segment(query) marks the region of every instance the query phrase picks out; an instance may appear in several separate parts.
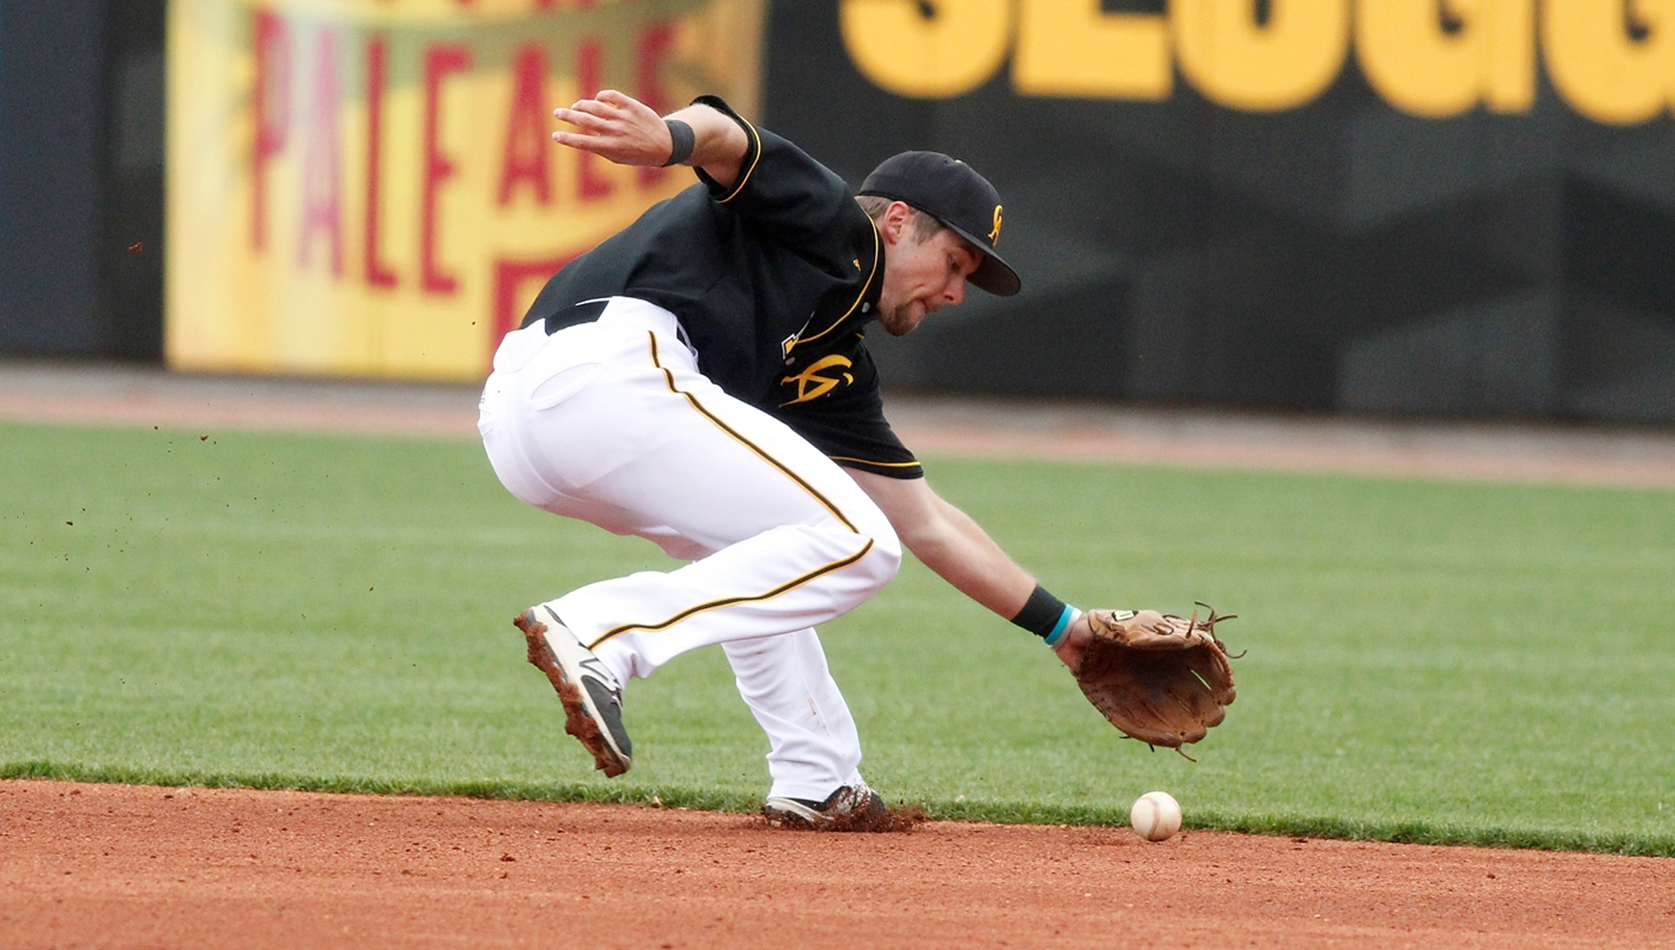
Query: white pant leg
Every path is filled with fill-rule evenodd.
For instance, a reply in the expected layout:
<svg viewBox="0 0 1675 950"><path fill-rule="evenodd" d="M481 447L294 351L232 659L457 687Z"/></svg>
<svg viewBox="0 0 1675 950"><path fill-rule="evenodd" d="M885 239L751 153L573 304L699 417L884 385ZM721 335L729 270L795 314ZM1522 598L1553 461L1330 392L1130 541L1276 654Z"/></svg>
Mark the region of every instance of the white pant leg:
<svg viewBox="0 0 1675 950"><path fill-rule="evenodd" d="M862 781L858 768L862 754L855 722L828 668L820 641L811 628L798 632L754 640L732 641L722 645L735 672L737 688L770 740L769 771L774 783L768 795L821 800L838 787Z"/></svg>
<svg viewBox="0 0 1675 950"><path fill-rule="evenodd" d="M548 339L538 326L507 336L485 391L480 425L493 468L512 492L529 503L622 533L648 537L674 556L697 559L677 571L643 573L589 585L549 603L622 679L646 675L680 652L711 643L795 633L787 643L728 651L743 695L774 742L769 764L776 785L819 797L852 779L860 751L853 724L810 628L865 601L895 574L901 549L885 517L845 473L784 425L727 395L697 372L691 353L678 340L673 315L648 304L618 298L596 323L570 328Z"/></svg>

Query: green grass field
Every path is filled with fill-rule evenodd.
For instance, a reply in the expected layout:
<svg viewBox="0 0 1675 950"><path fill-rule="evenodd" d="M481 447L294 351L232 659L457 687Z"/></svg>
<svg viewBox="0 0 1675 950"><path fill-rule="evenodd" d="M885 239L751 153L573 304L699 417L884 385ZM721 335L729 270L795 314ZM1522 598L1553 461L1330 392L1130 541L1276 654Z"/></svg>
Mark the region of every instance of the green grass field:
<svg viewBox="0 0 1675 950"><path fill-rule="evenodd" d="M868 778L892 800L924 804L935 817L1122 824L1134 796L1161 787L1183 801L1189 827L1427 842L1514 845L1675 856L1675 492L1464 484L1350 477L1198 472L1088 465L932 460L931 481L1061 596L1082 606L1150 606L1184 613L1196 598L1242 616L1218 631L1238 651L1239 698L1225 723L1185 758L1118 737L1038 641L970 603L914 562L881 596L823 630L830 659L862 726ZM563 728L560 707L509 622L521 608L593 579L672 564L650 545L527 509L502 490L473 442L0 425L6 499L0 517L0 776L663 803L750 811L766 788L765 742L735 692L720 650L689 653L627 691L636 767L624 779L604 780Z"/></svg>

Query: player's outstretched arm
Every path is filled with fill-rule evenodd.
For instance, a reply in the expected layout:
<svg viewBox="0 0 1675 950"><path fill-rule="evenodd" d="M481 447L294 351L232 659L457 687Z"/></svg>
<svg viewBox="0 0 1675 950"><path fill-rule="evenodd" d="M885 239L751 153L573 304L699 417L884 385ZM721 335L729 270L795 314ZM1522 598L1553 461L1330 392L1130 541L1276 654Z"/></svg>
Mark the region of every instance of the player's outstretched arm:
<svg viewBox="0 0 1675 950"><path fill-rule="evenodd" d="M596 154L618 164L637 166L661 166L668 163L676 146L669 124L655 110L619 91L606 89L589 99L580 100L569 107L554 110L554 117L573 128L551 133L556 143ZM693 133L692 151L678 163L700 168L721 186L731 186L738 178L740 163L750 146L744 131L736 121L714 108L699 104L680 109L666 118L685 123Z"/></svg>
<svg viewBox="0 0 1675 950"><path fill-rule="evenodd" d="M848 472L884 512L903 543L919 560L967 596L1008 620L1019 614L1036 585L1035 579L1016 564L974 519L936 494L923 479L898 479L849 468ZM1082 651L1094 634L1085 614L1077 618L1053 648L1061 660L1073 670L1078 668Z"/></svg>

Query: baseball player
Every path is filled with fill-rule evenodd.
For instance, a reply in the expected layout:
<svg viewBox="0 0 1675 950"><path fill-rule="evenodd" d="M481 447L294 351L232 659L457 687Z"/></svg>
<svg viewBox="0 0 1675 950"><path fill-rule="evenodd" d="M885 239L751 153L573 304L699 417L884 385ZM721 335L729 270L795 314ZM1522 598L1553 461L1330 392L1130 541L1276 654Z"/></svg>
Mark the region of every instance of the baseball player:
<svg viewBox="0 0 1675 950"><path fill-rule="evenodd" d="M1089 619L1039 586L969 517L931 491L919 463L885 421L877 372L862 336L874 320L896 336L963 299L968 283L999 296L1017 293L1020 279L995 250L1004 219L997 191L972 168L942 154L910 151L884 161L857 191L793 145L707 96L665 117L623 93L606 90L553 113L566 127L553 140L626 166L689 165L699 181L558 271L498 349L481 402L480 430L495 473L514 496L541 509L654 541L684 567L599 581L530 608L517 619L534 662L557 688L572 732L611 777L629 770L633 752L622 714L623 686L690 649L720 643L735 673L738 689L769 738L770 791L762 811L777 826L866 828L888 811L863 779L857 728L826 662L815 628L876 594L896 574L903 545L961 592L1042 637L1072 669L1092 633Z"/></svg>

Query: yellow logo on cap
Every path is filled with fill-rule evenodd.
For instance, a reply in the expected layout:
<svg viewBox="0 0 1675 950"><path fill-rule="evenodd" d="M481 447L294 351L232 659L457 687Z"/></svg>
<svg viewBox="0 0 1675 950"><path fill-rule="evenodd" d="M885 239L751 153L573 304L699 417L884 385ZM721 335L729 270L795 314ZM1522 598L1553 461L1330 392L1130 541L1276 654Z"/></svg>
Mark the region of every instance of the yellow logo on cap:
<svg viewBox="0 0 1675 950"><path fill-rule="evenodd" d="M993 228L988 236L992 246L997 243L1002 224L1002 205L996 205L993 214Z"/></svg>

